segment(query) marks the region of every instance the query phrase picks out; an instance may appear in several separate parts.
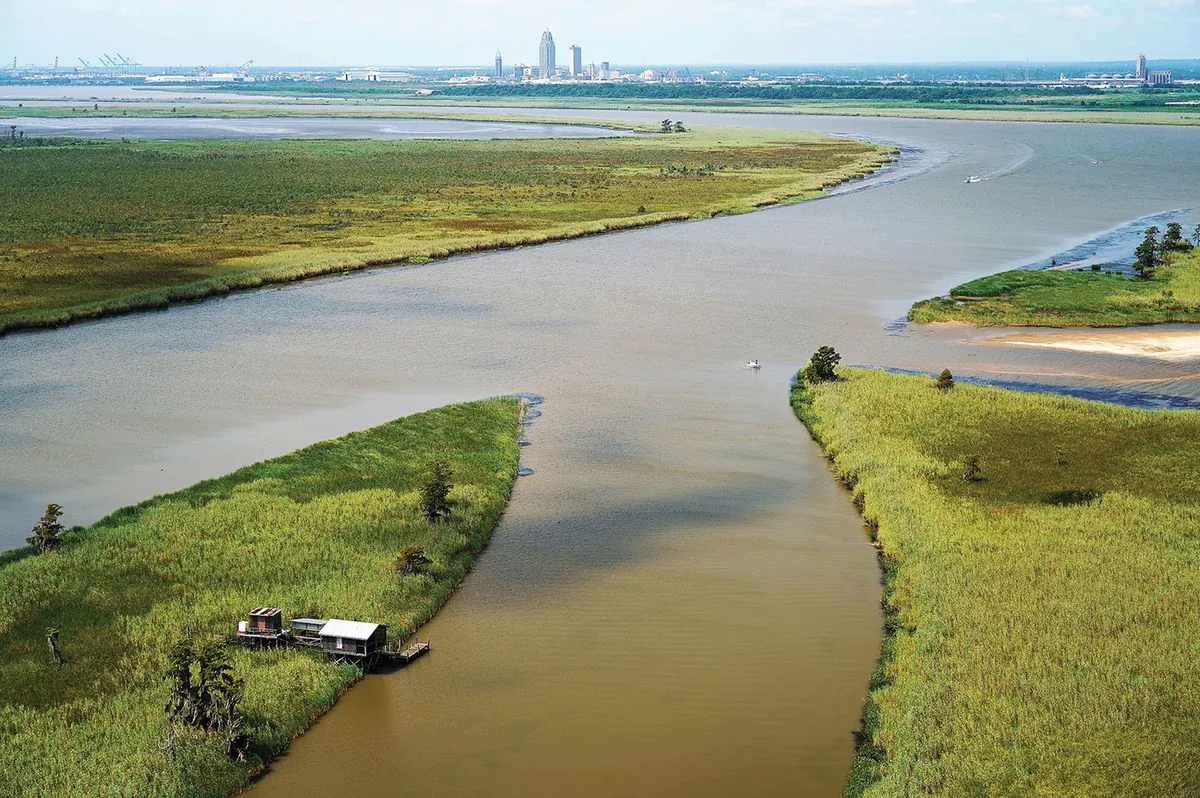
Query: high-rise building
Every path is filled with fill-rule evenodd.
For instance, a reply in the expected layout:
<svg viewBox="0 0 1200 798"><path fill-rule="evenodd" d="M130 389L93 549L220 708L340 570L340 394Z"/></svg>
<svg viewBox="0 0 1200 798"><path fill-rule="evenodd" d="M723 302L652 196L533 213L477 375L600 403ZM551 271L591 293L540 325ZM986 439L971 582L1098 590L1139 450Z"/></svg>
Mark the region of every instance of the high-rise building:
<svg viewBox="0 0 1200 798"><path fill-rule="evenodd" d="M503 76L503 65L502 56L500 50L497 50L495 56L495 77L499 78Z"/></svg>
<svg viewBox="0 0 1200 798"><path fill-rule="evenodd" d="M541 38L539 48L539 62L540 76L544 78L552 78L556 69L555 46L551 32L547 28L544 32Z"/></svg>
<svg viewBox="0 0 1200 798"><path fill-rule="evenodd" d="M582 63L581 47L576 44L570 46L570 54L571 58L570 65L570 73L571 77L577 77L581 76L583 72Z"/></svg>
<svg viewBox="0 0 1200 798"><path fill-rule="evenodd" d="M1136 60L1136 70L1135 77L1140 80L1145 80L1147 76L1146 62L1146 58L1144 54L1139 54Z"/></svg>

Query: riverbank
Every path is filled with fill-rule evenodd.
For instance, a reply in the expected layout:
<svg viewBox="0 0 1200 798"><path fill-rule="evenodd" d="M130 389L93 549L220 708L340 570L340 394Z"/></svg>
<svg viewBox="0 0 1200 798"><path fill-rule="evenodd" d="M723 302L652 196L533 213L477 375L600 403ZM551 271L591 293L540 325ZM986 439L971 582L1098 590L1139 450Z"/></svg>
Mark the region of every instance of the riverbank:
<svg viewBox="0 0 1200 798"><path fill-rule="evenodd" d="M701 100L690 102L678 100L651 101L647 100L571 100L559 98L538 98L536 102L490 97L486 99L407 99L405 104L436 105L447 107L474 107L618 110L755 114L781 114L1006 122L1083 123L1200 126L1200 111L1188 106L1170 110L1127 110L1110 108L1074 109L1061 106L966 107L950 104L925 106L899 103L869 103L857 101L759 102L732 101L725 103Z"/></svg>
<svg viewBox="0 0 1200 798"><path fill-rule="evenodd" d="M756 208L820 196L824 189L873 172L892 160L895 149L847 139L776 131L710 128L684 133L597 139L406 141L115 141L29 140L0 149L0 178L8 188L0 205L0 331L64 324L373 266L426 262L453 254L513 247Z"/></svg>
<svg viewBox="0 0 1200 798"><path fill-rule="evenodd" d="M1180 126L1200 125L1200 111L1194 106L1182 105L1169 108L1106 106L1087 107L1030 103L1003 106L950 103L915 104L902 102L828 101L793 102L732 100L728 101L668 99L662 100L550 97L524 98L502 97L470 98L407 96L402 98L312 95L258 98L254 97L222 99L206 97L202 106L182 100L174 105L154 98L154 90L147 90L145 99L99 100L100 110L90 112L82 101L57 105L40 104L20 107L0 105L0 119L21 116L56 118L85 114L90 117L216 117L220 118L354 116L386 118L428 118L438 115L434 109L480 109L613 110L675 113L780 114L977 121L1128 124ZM389 110L386 105L418 106L429 111Z"/></svg>
<svg viewBox="0 0 1200 798"><path fill-rule="evenodd" d="M89 528L72 528L60 550L37 556L24 549L0 554L0 793L9 796L122 794L220 796L240 789L332 704L360 675L354 667L329 665L320 654L292 649L268 651L231 650L235 672L247 686L241 704L251 742L246 763L230 762L217 740L199 733L178 733L174 757L166 753L167 654L186 626L197 640L228 636L251 607L280 606L288 617L340 617L388 623L392 642L404 639L439 609L466 575L501 517L516 475L521 404L515 397L443 407L329 441L117 511ZM453 511L447 523L431 525L424 520L417 486L435 455L450 463ZM408 546L420 546L431 561L424 573L399 573L395 559ZM55 627L65 663L56 666L46 648L45 629Z"/></svg>
<svg viewBox="0 0 1200 798"><path fill-rule="evenodd" d="M1194 530L1200 527L1200 488L1191 477L1200 448L1200 412L1145 411L1060 397L961 384L943 393L929 379L861 369L840 369L840 381L793 389L793 408L829 457L835 474L849 485L874 535L884 576L885 637L864 713L864 730L846 795L1087 794L1097 796L1193 794L1200 790L1200 771L1186 764L1194 760L1200 724L1196 719L1200 611L1193 599L1200 585ZM967 462L978 456L978 475L966 480Z"/></svg>
<svg viewBox="0 0 1200 798"><path fill-rule="evenodd" d="M1102 271L1013 270L977 279L954 287L947 296L924 300L913 305L908 314L909 320L918 323L959 322L980 326L1114 327L1175 322L1191 323L1200 322L1200 249L1171 253L1166 265L1159 267L1150 279L1141 280Z"/></svg>

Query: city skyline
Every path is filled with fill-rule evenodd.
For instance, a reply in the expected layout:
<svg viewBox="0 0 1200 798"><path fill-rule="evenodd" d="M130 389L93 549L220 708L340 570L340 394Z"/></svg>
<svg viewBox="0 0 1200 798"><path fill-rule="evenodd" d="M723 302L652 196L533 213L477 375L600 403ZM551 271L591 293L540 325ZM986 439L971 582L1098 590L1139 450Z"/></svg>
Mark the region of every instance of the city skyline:
<svg viewBox="0 0 1200 798"><path fill-rule="evenodd" d="M239 0L210 0L203 5L143 0L48 0L0 9L0 60L47 64L59 57L65 65L101 52L119 51L145 64L236 64L252 58L259 64L482 64L498 47L513 62L533 60L532 31L559 30L563 42L578 42L595 58L629 64L710 63L920 63L982 61L1119 61L1146 50L1150 60L1200 57L1200 0L1150 0L1142 4L1056 0L770 0L761 4L734 5L722 0L668 0L652 5L615 0L598 10L537 1L514 9L495 0L418 0L402 10L306 0L267 0L251 8Z"/></svg>

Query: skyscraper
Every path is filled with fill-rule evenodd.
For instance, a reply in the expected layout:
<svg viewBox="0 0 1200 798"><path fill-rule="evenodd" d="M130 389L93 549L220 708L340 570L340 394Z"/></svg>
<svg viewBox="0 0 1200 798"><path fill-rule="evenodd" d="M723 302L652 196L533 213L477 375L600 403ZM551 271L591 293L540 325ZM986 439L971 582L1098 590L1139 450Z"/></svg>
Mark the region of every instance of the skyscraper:
<svg viewBox="0 0 1200 798"><path fill-rule="evenodd" d="M552 78L556 69L555 46L551 32L547 29L542 35L539 47L539 64L541 77L546 78Z"/></svg>
<svg viewBox="0 0 1200 798"><path fill-rule="evenodd" d="M503 65L502 56L500 50L497 50L495 56L495 78L503 77Z"/></svg>
<svg viewBox="0 0 1200 798"><path fill-rule="evenodd" d="M1144 54L1139 54L1136 60L1136 78L1140 80L1145 80L1147 76L1146 63L1146 58Z"/></svg>
<svg viewBox="0 0 1200 798"><path fill-rule="evenodd" d="M570 66L570 75L573 77L578 77L582 75L583 71L582 64L581 47L575 43L569 48L571 57Z"/></svg>

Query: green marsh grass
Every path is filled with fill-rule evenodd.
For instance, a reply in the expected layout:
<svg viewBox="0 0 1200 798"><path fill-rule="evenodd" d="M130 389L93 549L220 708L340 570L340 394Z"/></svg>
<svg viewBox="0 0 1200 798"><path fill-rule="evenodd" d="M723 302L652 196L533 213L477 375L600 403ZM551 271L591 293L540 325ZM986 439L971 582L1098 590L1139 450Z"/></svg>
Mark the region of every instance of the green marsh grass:
<svg viewBox="0 0 1200 798"><path fill-rule="evenodd" d="M1200 412L1146 411L1069 398L961 384L943 393L929 379L860 369L840 369L841 380L792 391L793 406L851 490L873 532L883 568L887 632L864 714L865 734L845 793L851 796L1155 796L1200 794L1200 527ZM981 457L981 480L964 481L964 464L973 454Z"/></svg>
<svg viewBox="0 0 1200 798"><path fill-rule="evenodd" d="M236 648L233 662L248 687L243 705L254 742L250 763L231 764L211 739L183 734L175 760L164 754L167 650L186 625L200 639L230 635L249 608L264 605L283 607L286 617L340 617L389 623L392 642L409 635L448 599L487 542L504 509L517 468L519 401L507 398L440 408L329 441L118 511L90 527L69 531L62 549L51 554L0 559L0 796L221 796L238 789L331 705L360 676L354 668L327 664L318 652L291 650L258 653ZM437 451L451 463L454 513L447 524L429 525L423 520L416 484ZM394 568L395 557L408 545L422 546L433 561L427 575L400 575ZM65 665L53 665L43 637L46 627L58 627Z"/></svg>
<svg viewBox="0 0 1200 798"><path fill-rule="evenodd" d="M1151 279L1139 280L1105 272L1014 270L976 279L953 288L948 296L920 301L910 309L909 320L920 323L955 321L982 326L1040 326L1055 327L1088 326L1103 327L1178 322L1200 322L1200 249L1170 254L1167 265L1159 268Z"/></svg>
<svg viewBox="0 0 1200 798"><path fill-rule="evenodd" d="M0 302L0 332L151 308L259 286L380 265L435 259L451 254L531 244L811 198L829 186L870 173L892 158L892 150L867 143L803 134L721 128L683 134L584 139L461 141L276 141L91 142L40 140L37 146L0 146Z"/></svg>

